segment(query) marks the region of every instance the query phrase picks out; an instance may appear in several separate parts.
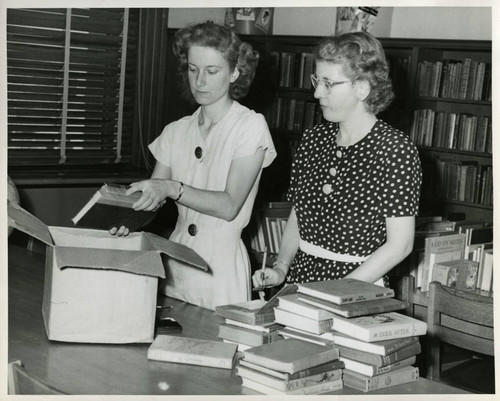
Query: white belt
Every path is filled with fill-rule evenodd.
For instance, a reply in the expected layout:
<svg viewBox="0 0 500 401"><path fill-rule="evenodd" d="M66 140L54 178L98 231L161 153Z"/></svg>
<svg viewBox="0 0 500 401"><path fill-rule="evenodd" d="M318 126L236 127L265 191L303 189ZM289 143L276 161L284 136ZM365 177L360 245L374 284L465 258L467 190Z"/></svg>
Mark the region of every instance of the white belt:
<svg viewBox="0 0 500 401"><path fill-rule="evenodd" d="M353 263L358 262L364 262L368 257L357 256L337 253L327 250L321 247L300 239L299 244L300 249L304 252L313 256L336 261L343 262Z"/></svg>
<svg viewBox="0 0 500 401"><path fill-rule="evenodd" d="M300 239L299 244L300 249L304 252L313 256L336 261L352 263L353 262L363 262L368 259L368 255L364 257L360 256L349 255L336 253L325 249L321 247ZM375 284L384 287L384 282L382 277L373 284Z"/></svg>

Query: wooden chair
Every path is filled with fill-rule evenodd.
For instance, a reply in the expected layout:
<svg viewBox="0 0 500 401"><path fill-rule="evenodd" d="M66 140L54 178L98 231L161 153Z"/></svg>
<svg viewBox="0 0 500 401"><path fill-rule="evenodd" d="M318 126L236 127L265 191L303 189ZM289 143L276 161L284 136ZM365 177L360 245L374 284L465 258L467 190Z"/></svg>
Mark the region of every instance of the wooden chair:
<svg viewBox="0 0 500 401"><path fill-rule="evenodd" d="M27 372L20 361L15 361L8 364L8 394L12 395L17 394L49 395L64 395L65 393L45 383Z"/></svg>
<svg viewBox="0 0 500 401"><path fill-rule="evenodd" d="M494 356L493 301L492 297L482 296L474 293L462 291L443 286L437 282L432 282L429 287L427 322L428 326L426 359L427 363L427 378L436 381L445 381L442 374L441 344L445 343L483 355ZM459 386L468 387L463 381ZM485 372L475 372L482 376ZM489 383L489 387L495 386ZM494 372L492 375L494 383ZM493 370L493 362L491 366Z"/></svg>

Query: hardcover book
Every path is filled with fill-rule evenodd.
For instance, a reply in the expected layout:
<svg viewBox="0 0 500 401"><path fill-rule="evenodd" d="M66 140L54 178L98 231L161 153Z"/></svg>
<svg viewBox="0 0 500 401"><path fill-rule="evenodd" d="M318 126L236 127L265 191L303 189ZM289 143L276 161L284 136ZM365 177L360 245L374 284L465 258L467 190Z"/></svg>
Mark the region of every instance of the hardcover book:
<svg viewBox="0 0 500 401"><path fill-rule="evenodd" d="M155 217L155 212L151 211L135 211L132 206L141 196L142 192L136 192L130 195L124 195L129 186L110 184L104 184L91 198L72 219L75 226L89 228L108 230L114 227L118 228L122 226L126 227L132 232L150 222Z"/></svg>
<svg viewBox="0 0 500 401"><path fill-rule="evenodd" d="M147 358L151 360L214 367L228 369L232 369L236 354L237 346L233 344L214 341L168 335L158 335L148 349Z"/></svg>
<svg viewBox="0 0 500 401"><path fill-rule="evenodd" d="M248 379L284 392L292 390L311 386L317 384L341 379L342 375L342 369L336 369L291 380L285 380L279 379L271 375L243 366L237 366L237 373L240 377Z"/></svg>
<svg viewBox="0 0 500 401"><path fill-rule="evenodd" d="M374 342L368 342L362 341L348 335L335 332L323 334L324 338L330 339L337 345L353 348L363 351L373 353L379 355L387 355L399 350L419 341L419 337L415 336L398 338L397 339L385 340Z"/></svg>
<svg viewBox="0 0 500 401"><path fill-rule="evenodd" d="M333 316L332 312L320 307L302 301L300 295L296 293L291 295L280 296L278 305L279 309L284 310L300 315L306 316L311 319L322 320L331 319Z"/></svg>
<svg viewBox="0 0 500 401"><path fill-rule="evenodd" d="M345 304L384 298L389 298L394 297L394 291L388 288L355 279L345 278L345 279L314 282L297 284L299 294L305 294L335 303L340 305Z"/></svg>
<svg viewBox="0 0 500 401"><path fill-rule="evenodd" d="M282 325L303 330L312 333L317 334L321 334L326 332L331 331L333 319L332 318L321 320L311 319L305 316L296 314L279 308L275 308L274 310L276 322Z"/></svg>
<svg viewBox="0 0 500 401"><path fill-rule="evenodd" d="M249 349L243 352L244 360L250 362L275 370L282 372L293 373L340 358L338 349L319 345L296 339L284 339Z"/></svg>
<svg viewBox="0 0 500 401"><path fill-rule="evenodd" d="M419 380L419 371L418 367L408 366L397 370L388 372L377 376L371 377L365 376L353 371L344 370L343 379L345 386L354 388L364 392L368 392L398 385L413 382Z"/></svg>
<svg viewBox="0 0 500 401"><path fill-rule="evenodd" d="M407 308L409 304L406 302L398 300L394 298L385 298L367 301L358 302L340 305L321 299L303 294L297 294L298 301L305 303L332 313L338 315L348 318L353 317L401 310Z"/></svg>
<svg viewBox="0 0 500 401"><path fill-rule="evenodd" d="M224 324L220 324L219 327L218 337L222 339L229 340L233 342L251 346L256 346L268 343L273 341L277 341L280 337L277 330L268 333L264 333L247 329L240 327Z"/></svg>
<svg viewBox="0 0 500 401"><path fill-rule="evenodd" d="M306 341L325 346L334 346L334 342L330 339L325 338L321 337L330 333L326 333L319 335L308 332L288 326L283 328L279 330L280 335L285 338L294 338Z"/></svg>
<svg viewBox="0 0 500 401"><path fill-rule="evenodd" d="M257 300L253 300L235 304L220 305L215 307L215 313L218 315L228 319L239 321L243 323L254 325L269 323L275 321L274 307L278 305L278 297L284 295L296 292L297 288L296 285L286 285L268 301Z"/></svg>
<svg viewBox="0 0 500 401"><path fill-rule="evenodd" d="M416 342L408 346L386 355L380 355L352 348L335 345L339 350L341 357L350 359L379 367L385 366L411 357L417 355L421 352L421 346L420 342Z"/></svg>
<svg viewBox="0 0 500 401"><path fill-rule="evenodd" d="M343 383L342 379L324 382L309 386L287 391L281 391L271 387L246 378L242 378L242 386L265 395L309 395L320 394L335 391L340 391L343 387Z"/></svg>
<svg viewBox="0 0 500 401"><path fill-rule="evenodd" d="M314 375L320 374L334 370L344 369L345 365L340 359L337 359L296 372L292 374L284 372L281 372L267 368L267 367L255 364L247 361L243 359L240 359L238 364L256 371L258 371L285 381L290 381Z"/></svg>
<svg viewBox="0 0 500 401"><path fill-rule="evenodd" d="M340 360L345 363L345 369L354 372L361 374L365 376L372 377L408 366L412 366L416 361L416 356L412 356L412 357L387 365L381 367L369 364L364 363L350 359L341 357Z"/></svg>
<svg viewBox="0 0 500 401"><path fill-rule="evenodd" d="M341 333L346 334L363 341L370 342L406 337L426 335L427 324L424 322L411 317L394 312L356 317L348 319L341 317L337 317L333 318L332 329Z"/></svg>
<svg viewBox="0 0 500 401"><path fill-rule="evenodd" d="M457 259L459 260L454 260L437 263L434 266L432 280L430 281L439 281L442 285L465 291L475 290L476 286L479 266L478 262L466 259Z"/></svg>
<svg viewBox="0 0 500 401"><path fill-rule="evenodd" d="M438 254L445 254L441 256L449 256L448 260L455 259L459 259L463 257L463 253L465 249L466 239L466 234L453 234L435 237L429 237L425 239L424 248L424 256L422 266L422 272L421 291L425 292L428 291L430 280L432 276L430 275L431 263L431 254L434 254L434 260ZM441 258L441 261L445 260Z"/></svg>

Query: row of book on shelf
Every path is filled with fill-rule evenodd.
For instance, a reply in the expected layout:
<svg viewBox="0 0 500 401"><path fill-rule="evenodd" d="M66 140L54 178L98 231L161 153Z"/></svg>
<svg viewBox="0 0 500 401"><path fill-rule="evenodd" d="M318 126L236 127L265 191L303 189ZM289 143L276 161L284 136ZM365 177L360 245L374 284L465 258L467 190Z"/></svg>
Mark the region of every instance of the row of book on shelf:
<svg viewBox="0 0 500 401"><path fill-rule="evenodd" d="M302 53L271 51L270 56L271 67L275 73L275 78L278 86L286 88L296 88L311 89L312 87L310 79L310 76L313 72L313 54L309 52L300 52Z"/></svg>
<svg viewBox="0 0 500 401"><path fill-rule="evenodd" d="M272 254L278 254L282 237L291 209L291 202L269 202L262 205L262 207L255 210L246 231L249 239L250 250L262 253L266 251Z"/></svg>
<svg viewBox="0 0 500 401"><path fill-rule="evenodd" d="M416 279L416 285L423 292L429 291L429 284L433 281L437 281L446 286L456 288L463 291L485 291L489 293L493 292L493 225L485 222L474 222L463 221L459 222L443 219L441 221L428 222L426 229L418 230L415 242L415 248L413 256L415 260L411 273Z"/></svg>
<svg viewBox="0 0 500 401"><path fill-rule="evenodd" d="M320 106L317 101L310 101L289 97L275 96L267 115L267 121L271 129L276 129L299 132L300 133L306 129L311 127L321 122L322 120L322 114Z"/></svg>
<svg viewBox="0 0 500 401"><path fill-rule="evenodd" d="M439 157L434 160L435 169L433 178L434 180L434 196L442 199L455 200L485 205L493 205L493 172L491 164L483 165L474 160L459 160L449 157Z"/></svg>
<svg viewBox="0 0 500 401"><path fill-rule="evenodd" d="M487 116L480 116L464 113L457 113L437 111L430 109L418 109L413 111L413 117L410 132L410 138L416 145L423 146L487 153L492 153L492 133L491 118Z"/></svg>
<svg viewBox="0 0 500 401"><path fill-rule="evenodd" d="M420 96L426 96L478 101L492 101L492 64L467 58L463 60L446 59L437 61L419 61L417 68L416 94Z"/></svg>
<svg viewBox="0 0 500 401"><path fill-rule="evenodd" d="M421 351L419 337L426 334L427 324L396 311L409 307L407 303L394 298L394 290L352 279L343 279L286 286L267 302L260 299L234 305L223 305L216 308L216 313L225 319L219 326L219 336L225 344L236 345L241 356L236 364L237 374L242 378L242 386L263 394L317 394L339 390L345 386L366 392L419 380L419 369L415 366L417 356Z"/></svg>

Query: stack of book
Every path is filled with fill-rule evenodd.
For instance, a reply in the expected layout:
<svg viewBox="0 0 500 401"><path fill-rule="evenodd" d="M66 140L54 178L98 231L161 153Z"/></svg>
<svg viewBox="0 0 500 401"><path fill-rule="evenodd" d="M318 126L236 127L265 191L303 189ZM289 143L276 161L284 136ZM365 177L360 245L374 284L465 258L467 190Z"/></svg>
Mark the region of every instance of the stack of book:
<svg viewBox="0 0 500 401"><path fill-rule="evenodd" d="M279 305L275 310L276 322L286 326L279 331L285 339L298 339L320 345L334 347L340 351L340 359L345 365L343 377L344 385L366 392L382 388L415 381L419 378L418 368L413 366L417 356L421 351L419 336L425 334L427 328L426 323L393 311L405 309L409 304L394 298L394 290L353 279L344 279L319 282L298 284L298 293L279 297ZM291 313L295 314L294 319L290 318Z"/></svg>
<svg viewBox="0 0 500 401"><path fill-rule="evenodd" d="M224 322L219 325L218 337L224 342L237 344L239 351L243 351L249 348L276 341L281 338L278 331L283 326L275 322L274 308L278 302L278 297L296 291L296 286L292 285L283 287L279 292L268 301L258 299L236 304L219 305L215 309L215 313L224 318Z"/></svg>
<svg viewBox="0 0 500 401"><path fill-rule="evenodd" d="M285 339L251 348L243 352L243 359L238 360L237 373L242 379L243 386L257 392L268 395L272 394L305 395L318 394L340 390L343 386L342 377L344 364L339 358L339 350L334 347L320 345L297 339Z"/></svg>

